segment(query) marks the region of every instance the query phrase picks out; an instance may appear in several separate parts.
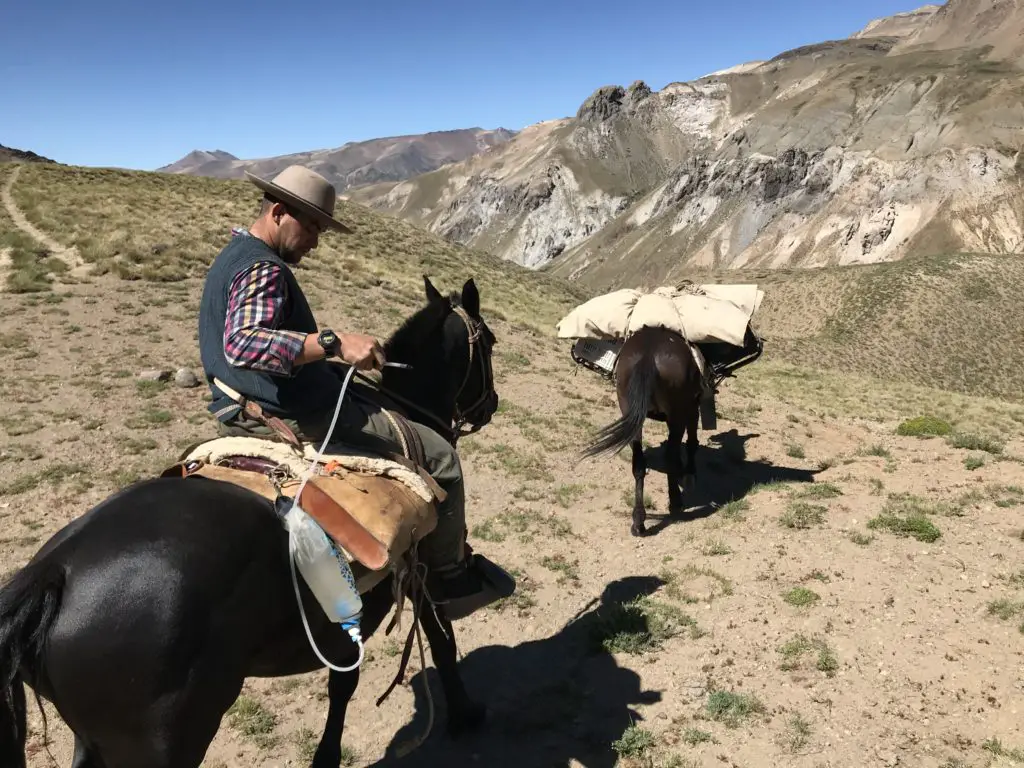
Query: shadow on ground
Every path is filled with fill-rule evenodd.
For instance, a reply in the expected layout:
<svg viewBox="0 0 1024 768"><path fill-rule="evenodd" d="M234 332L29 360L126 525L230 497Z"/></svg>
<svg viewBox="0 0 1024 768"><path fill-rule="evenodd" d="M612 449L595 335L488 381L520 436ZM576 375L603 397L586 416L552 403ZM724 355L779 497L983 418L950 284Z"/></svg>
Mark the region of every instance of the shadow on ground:
<svg viewBox="0 0 1024 768"><path fill-rule="evenodd" d="M746 455L746 444L751 438L760 437L758 433L740 434L737 429L730 429L702 439L697 455L696 487L684 495L686 511L676 517L649 511L647 520L655 522L647 528L646 536L654 535L669 525L712 516L722 505L746 496L755 486L776 482L813 482L819 471L775 465L764 461L749 461ZM645 489L654 488L656 483L667 483L666 468L666 443L645 450L644 455L648 470L659 473L659 478L648 475L645 481ZM685 462L685 447L682 453Z"/></svg>
<svg viewBox="0 0 1024 768"><path fill-rule="evenodd" d="M656 591L664 582L655 576L629 577L608 584L603 593L555 635L514 646L488 646L471 651L459 664L470 694L489 707L489 721L479 733L453 741L445 733L444 699L434 668L427 670L436 711L434 730L429 740L403 759L396 756L396 747L422 734L427 724L427 703L423 689L423 672L412 678L417 710L412 721L397 732L383 759L373 764L374 768L433 768L439 765L550 768L569 765L571 759L588 768L614 768L617 756L611 745L632 724L644 720L632 707L661 701L660 691L643 691L638 674L618 666L613 656L601 649L594 638L613 606Z"/></svg>

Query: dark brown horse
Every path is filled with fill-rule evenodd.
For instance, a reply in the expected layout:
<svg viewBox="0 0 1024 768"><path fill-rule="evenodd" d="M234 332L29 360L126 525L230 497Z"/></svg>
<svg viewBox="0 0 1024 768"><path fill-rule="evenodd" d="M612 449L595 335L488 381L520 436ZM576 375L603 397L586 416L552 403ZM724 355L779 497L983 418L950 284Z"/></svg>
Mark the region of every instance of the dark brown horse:
<svg viewBox="0 0 1024 768"><path fill-rule="evenodd" d="M666 454L670 514L677 514L684 508L680 480L686 489L695 483L695 458L698 446L699 407L702 390L701 375L687 341L679 334L664 327L642 327L626 340L618 355L614 375L618 402L622 417L599 431L593 443L582 451L583 458L632 447L632 467L636 486L631 532L635 537L645 533L644 481L646 470L642 439L643 426L647 418L666 422L669 430ZM681 445L684 431L687 435L685 468L681 458Z"/></svg>

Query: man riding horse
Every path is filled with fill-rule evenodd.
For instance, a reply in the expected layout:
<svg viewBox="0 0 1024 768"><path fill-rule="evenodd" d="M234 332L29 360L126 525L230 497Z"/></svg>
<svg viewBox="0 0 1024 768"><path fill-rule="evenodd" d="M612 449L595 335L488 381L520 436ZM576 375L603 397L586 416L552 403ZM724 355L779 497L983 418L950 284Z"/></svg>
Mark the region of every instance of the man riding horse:
<svg viewBox="0 0 1024 768"><path fill-rule="evenodd" d="M270 424L288 428L301 442L326 440L347 367L326 362L330 357L361 370L381 369L385 362L383 348L373 336L320 329L291 268L318 244L319 235L328 228L344 234L352 231L334 217L336 190L322 175L294 164L269 181L247 173L247 178L265 193L258 217L248 230L238 229L213 262L206 277L199 318L199 342L202 362L213 397L208 409L216 416L221 435L273 435ZM420 558L438 577L441 592L432 598L445 602L449 619L457 619L501 598L484 573L493 563L466 556L463 475L456 449L434 430L411 421L423 445L427 471L447 495L437 506L437 527L420 542ZM385 454L400 453L402 442L382 407L371 398L372 389L349 387L331 441ZM265 421L251 417L218 381L261 408Z"/></svg>

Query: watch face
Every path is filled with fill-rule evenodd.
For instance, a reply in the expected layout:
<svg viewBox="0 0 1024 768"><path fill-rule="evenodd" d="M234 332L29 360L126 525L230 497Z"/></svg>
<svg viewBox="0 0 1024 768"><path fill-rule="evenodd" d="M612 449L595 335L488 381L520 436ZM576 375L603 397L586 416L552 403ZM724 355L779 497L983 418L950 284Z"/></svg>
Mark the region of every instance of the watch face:
<svg viewBox="0 0 1024 768"><path fill-rule="evenodd" d="M333 331L326 329L319 334L319 341L322 347L328 352L332 354L336 352L337 346L339 341L337 336Z"/></svg>

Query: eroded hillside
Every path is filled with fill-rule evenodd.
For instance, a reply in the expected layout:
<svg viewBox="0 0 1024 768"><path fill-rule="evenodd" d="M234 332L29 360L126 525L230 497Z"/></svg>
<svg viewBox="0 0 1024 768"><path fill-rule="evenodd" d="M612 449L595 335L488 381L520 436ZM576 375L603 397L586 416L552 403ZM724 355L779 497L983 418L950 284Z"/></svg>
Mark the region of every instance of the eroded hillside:
<svg viewBox="0 0 1024 768"><path fill-rule="evenodd" d="M572 117L535 125L489 154L396 184L377 185L353 192L353 199L425 226L449 239L600 288L673 279L689 268L794 267L872 263L964 250L992 253L1018 253L1024 233L1018 152L1024 137L1024 80L1015 59L992 58L986 47L932 49L927 42L909 43L942 18L946 28L979 15L956 12L965 2L954 0L947 7L896 20L882 20L849 39L824 42L653 92L644 83L599 88ZM1024 8L1001 22L1017 21Z"/></svg>

